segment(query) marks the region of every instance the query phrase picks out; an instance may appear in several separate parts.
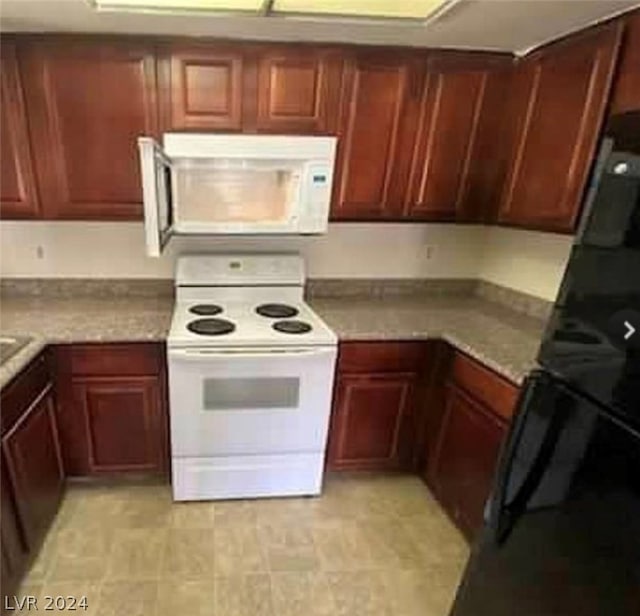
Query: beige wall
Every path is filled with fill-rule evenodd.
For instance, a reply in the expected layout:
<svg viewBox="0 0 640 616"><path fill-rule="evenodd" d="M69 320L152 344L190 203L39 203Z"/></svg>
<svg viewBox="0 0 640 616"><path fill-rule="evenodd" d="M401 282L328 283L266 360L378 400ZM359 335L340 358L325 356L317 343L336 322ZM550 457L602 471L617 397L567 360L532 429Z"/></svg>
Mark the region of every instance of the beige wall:
<svg viewBox="0 0 640 616"><path fill-rule="evenodd" d="M554 234L502 228L487 228L483 258L480 270L480 278L504 286L552 301L556 296L571 248L573 237Z"/></svg>
<svg viewBox="0 0 640 616"><path fill-rule="evenodd" d="M485 230L479 227L430 224L332 224L325 236L298 238L234 239L174 238L166 255L158 259L145 257L143 227L138 223L9 222L0 223L0 275L7 277L172 277L176 255L182 252L211 251L299 250L305 255L309 276L319 278L343 277L402 278L424 277L443 278L477 278Z"/></svg>
<svg viewBox="0 0 640 616"><path fill-rule="evenodd" d="M558 235L500 228L430 224L332 224L325 236L302 238L173 239L167 254L158 259L145 257L143 229L140 223L6 222L0 224L0 275L6 277L172 277L176 255L182 252L213 251L300 250L305 256L309 276L317 278L348 277L371 278L479 278L550 300L555 298L570 249L571 238Z"/></svg>

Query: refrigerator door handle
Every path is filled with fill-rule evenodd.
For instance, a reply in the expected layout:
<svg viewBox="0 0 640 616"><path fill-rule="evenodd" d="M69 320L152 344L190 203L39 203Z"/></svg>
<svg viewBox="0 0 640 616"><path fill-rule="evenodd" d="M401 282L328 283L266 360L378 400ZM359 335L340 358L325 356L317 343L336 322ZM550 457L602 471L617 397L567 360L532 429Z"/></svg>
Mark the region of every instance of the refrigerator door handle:
<svg viewBox="0 0 640 616"><path fill-rule="evenodd" d="M536 390L546 379L546 374L534 372L524 380L516 407L517 411L507 439L504 444L500 459L490 503L487 524L494 541L499 542L500 530L503 526L502 517L505 507L506 493L516 448L520 441L527 417L527 411L534 397Z"/></svg>
<svg viewBox="0 0 640 616"><path fill-rule="evenodd" d="M553 456L559 439L570 413L567 405L555 409L541 444L525 478L513 498L507 503L507 493L516 451L520 443L529 413L529 409L536 398L539 388L558 388L552 377L544 373L535 373L527 379L518 406L519 411L510 437L503 455L503 462L499 471L490 510L489 525L494 539L497 544L503 543L514 528L543 477L549 462Z"/></svg>

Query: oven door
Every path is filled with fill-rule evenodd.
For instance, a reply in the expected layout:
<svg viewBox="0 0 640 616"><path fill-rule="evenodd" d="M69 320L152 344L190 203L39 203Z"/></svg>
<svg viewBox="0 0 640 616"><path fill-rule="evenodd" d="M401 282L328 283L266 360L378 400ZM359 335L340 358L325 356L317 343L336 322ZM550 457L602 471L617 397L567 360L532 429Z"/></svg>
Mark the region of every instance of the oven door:
<svg viewBox="0 0 640 616"><path fill-rule="evenodd" d="M335 347L259 349L168 349L172 457L200 457L321 452L325 449L330 411L336 353Z"/></svg>

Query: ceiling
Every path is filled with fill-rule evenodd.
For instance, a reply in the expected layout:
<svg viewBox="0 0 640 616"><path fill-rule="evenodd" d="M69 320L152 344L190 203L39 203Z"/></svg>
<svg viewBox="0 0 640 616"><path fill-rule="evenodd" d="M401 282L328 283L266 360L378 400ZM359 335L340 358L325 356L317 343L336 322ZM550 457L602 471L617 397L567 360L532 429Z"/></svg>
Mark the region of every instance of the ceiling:
<svg viewBox="0 0 640 616"><path fill-rule="evenodd" d="M7 31L49 32L53 31L203 36L240 39L293 41L309 41L496 50L523 53L536 46L625 11L640 6L640 0L459 0L433 20L422 23L372 20L364 21L310 17L248 16L114 12L98 12L85 0L0 0L0 30Z"/></svg>

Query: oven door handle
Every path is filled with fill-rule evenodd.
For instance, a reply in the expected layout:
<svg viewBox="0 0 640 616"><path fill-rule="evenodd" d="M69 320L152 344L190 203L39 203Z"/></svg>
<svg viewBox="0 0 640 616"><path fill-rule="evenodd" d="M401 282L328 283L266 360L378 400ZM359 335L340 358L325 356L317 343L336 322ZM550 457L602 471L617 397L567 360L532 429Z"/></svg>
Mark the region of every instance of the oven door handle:
<svg viewBox="0 0 640 616"><path fill-rule="evenodd" d="M236 349L170 349L168 353L170 357L181 360L198 362L213 359L229 359L233 358L244 359L274 359L280 357L290 357L292 356L299 357L319 356L337 352L334 347L324 347L312 349L306 348L285 348L265 350L266 349L249 349L245 347Z"/></svg>

